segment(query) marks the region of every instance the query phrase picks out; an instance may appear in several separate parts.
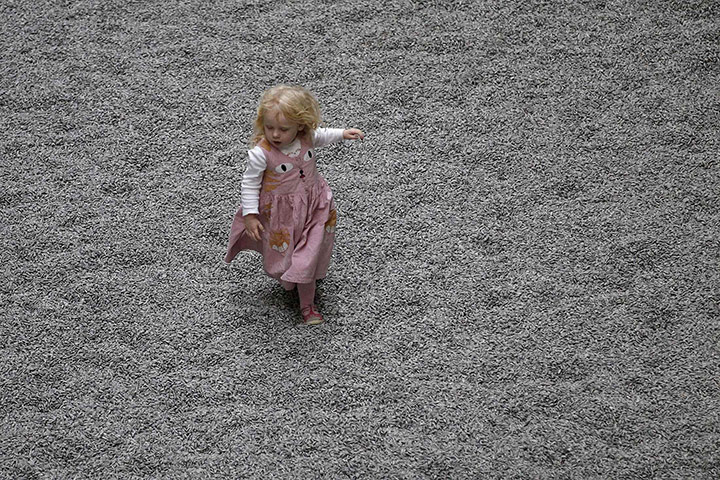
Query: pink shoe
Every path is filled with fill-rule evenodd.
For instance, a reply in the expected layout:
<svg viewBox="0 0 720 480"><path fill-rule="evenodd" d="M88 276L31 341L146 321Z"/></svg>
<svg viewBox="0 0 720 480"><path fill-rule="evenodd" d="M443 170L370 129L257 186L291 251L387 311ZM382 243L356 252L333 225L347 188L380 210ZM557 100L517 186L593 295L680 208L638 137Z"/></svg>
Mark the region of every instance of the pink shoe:
<svg viewBox="0 0 720 480"><path fill-rule="evenodd" d="M304 325L317 325L323 323L324 319L320 313L316 311L315 305L311 305L302 309L301 310Z"/></svg>

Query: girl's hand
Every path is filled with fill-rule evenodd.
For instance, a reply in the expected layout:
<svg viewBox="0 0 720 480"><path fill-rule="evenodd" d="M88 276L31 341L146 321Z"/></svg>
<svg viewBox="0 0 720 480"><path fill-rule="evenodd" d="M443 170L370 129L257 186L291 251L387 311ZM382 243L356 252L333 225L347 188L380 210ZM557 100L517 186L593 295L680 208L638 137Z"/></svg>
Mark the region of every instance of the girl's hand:
<svg viewBox="0 0 720 480"><path fill-rule="evenodd" d="M264 232L264 228L259 220L258 215L254 214L248 214L243 217L246 231L250 237L254 240L258 242L262 240L262 233Z"/></svg>
<svg viewBox="0 0 720 480"><path fill-rule="evenodd" d="M354 128L350 128L352 129L347 129L343 131L343 138L347 140L356 140L358 139L363 140L365 135L364 134L361 130Z"/></svg>

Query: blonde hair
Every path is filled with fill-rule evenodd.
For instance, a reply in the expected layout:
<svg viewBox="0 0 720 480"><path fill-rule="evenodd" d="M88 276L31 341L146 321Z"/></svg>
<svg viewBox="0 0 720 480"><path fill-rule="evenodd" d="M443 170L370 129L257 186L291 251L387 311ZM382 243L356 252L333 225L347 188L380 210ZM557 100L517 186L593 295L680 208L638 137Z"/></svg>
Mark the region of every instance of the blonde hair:
<svg viewBox="0 0 720 480"><path fill-rule="evenodd" d="M320 109L317 101L313 95L303 87L295 86L279 85L266 90L262 96L257 111L257 115L253 127L253 134L250 144L254 146L261 142L264 137L264 126L265 116L270 110L277 109L289 121L304 127L300 134L311 138L312 134L319 125L321 120Z"/></svg>

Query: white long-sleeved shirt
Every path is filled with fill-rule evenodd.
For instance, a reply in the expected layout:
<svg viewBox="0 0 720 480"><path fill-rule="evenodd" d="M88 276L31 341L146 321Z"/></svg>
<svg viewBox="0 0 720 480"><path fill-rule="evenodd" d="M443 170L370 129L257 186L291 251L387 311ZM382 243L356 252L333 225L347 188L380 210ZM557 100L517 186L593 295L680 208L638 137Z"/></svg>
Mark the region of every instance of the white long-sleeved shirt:
<svg viewBox="0 0 720 480"><path fill-rule="evenodd" d="M258 214L259 195L262 183L263 175L267 167L267 162L264 149L258 145L248 151L248 157L247 166L243 178L241 186L241 199L243 216L250 214ZM343 129L318 128L314 132L312 140L312 144L313 148L320 147L343 140Z"/></svg>

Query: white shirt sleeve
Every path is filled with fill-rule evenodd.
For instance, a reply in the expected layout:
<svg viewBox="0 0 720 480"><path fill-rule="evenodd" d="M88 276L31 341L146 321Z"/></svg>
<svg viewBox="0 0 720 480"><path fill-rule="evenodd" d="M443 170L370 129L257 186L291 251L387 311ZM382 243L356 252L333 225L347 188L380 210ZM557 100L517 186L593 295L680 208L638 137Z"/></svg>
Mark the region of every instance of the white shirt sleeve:
<svg viewBox="0 0 720 480"><path fill-rule="evenodd" d="M313 147L321 147L333 143L339 142L343 140L343 135L344 129L319 128L314 131L313 138Z"/></svg>
<svg viewBox="0 0 720 480"><path fill-rule="evenodd" d="M247 166L242 180L241 191L241 197L243 216L250 214L259 214L258 203L259 205L259 194L261 187L264 172L267 167L267 163L264 151L259 145L248 152L248 157Z"/></svg>

